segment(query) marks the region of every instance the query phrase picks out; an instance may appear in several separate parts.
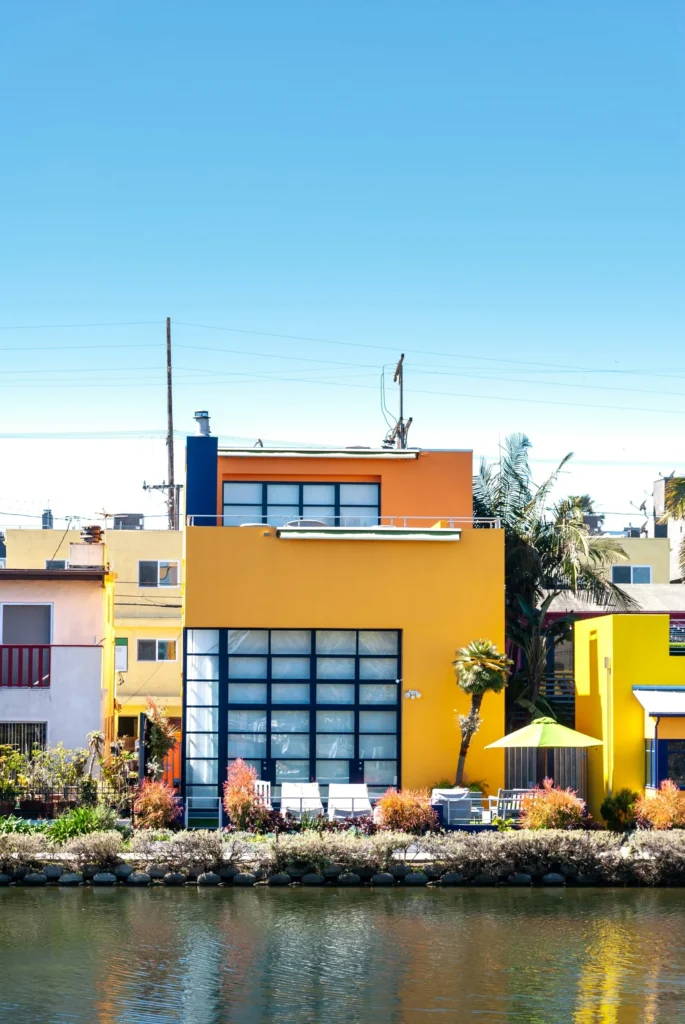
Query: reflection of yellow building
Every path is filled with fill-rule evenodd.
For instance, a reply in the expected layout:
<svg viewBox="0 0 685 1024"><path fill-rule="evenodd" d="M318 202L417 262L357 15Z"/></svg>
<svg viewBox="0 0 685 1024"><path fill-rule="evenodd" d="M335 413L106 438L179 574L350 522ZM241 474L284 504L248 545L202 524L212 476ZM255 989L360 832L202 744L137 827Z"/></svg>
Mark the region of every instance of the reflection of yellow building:
<svg viewBox="0 0 685 1024"><path fill-rule="evenodd" d="M671 778L685 789L685 657L669 654L669 615L622 614L586 619L575 624L576 727L581 731L601 739L604 745L588 750L588 800L591 813L599 818L599 807L605 796L625 787L639 792L658 785L663 779Z"/></svg>
<svg viewBox="0 0 685 1024"><path fill-rule="evenodd" d="M115 579L113 600L108 617L115 647L104 668L105 685L109 685L113 675L118 712L114 733L136 736L138 714L145 709L146 697L151 694L165 705L170 716L180 718L182 649L181 624L181 576L182 534L174 530L103 530L107 561ZM80 541L80 531L9 529L6 536L8 568L44 569L48 567L68 569L70 545Z"/></svg>

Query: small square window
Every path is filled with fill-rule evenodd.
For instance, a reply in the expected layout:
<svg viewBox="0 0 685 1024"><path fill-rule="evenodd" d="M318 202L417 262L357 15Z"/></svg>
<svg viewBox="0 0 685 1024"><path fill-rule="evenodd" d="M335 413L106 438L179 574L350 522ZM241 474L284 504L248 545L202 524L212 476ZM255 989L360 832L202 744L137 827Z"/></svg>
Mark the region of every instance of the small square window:
<svg viewBox="0 0 685 1024"><path fill-rule="evenodd" d="M179 585L179 569L178 562L167 562L163 561L159 563L159 587L175 587Z"/></svg>
<svg viewBox="0 0 685 1024"><path fill-rule="evenodd" d="M635 584L650 584L651 582L652 571L650 566L633 566L632 577L632 582Z"/></svg>
<svg viewBox="0 0 685 1024"><path fill-rule="evenodd" d="M612 582L616 584L627 584L631 583L631 566L627 565L612 565Z"/></svg>
<svg viewBox="0 0 685 1024"><path fill-rule="evenodd" d="M157 660L157 640L138 640L137 645L137 660L153 662Z"/></svg>
<svg viewBox="0 0 685 1024"><path fill-rule="evenodd" d="M158 561L139 561L138 566L138 583L139 587L158 587Z"/></svg>
<svg viewBox="0 0 685 1024"><path fill-rule="evenodd" d="M176 661L176 640L159 640L157 643L157 661Z"/></svg>

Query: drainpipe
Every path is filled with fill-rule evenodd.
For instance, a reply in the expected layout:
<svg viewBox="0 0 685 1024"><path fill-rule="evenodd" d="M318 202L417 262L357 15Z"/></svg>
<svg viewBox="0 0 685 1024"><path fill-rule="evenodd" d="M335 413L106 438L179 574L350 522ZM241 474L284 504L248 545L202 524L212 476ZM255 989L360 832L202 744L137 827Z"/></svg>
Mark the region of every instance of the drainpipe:
<svg viewBox="0 0 685 1024"><path fill-rule="evenodd" d="M658 740L658 730L661 716L657 715L655 718L654 743L653 762L653 768L654 788L658 789L660 784L659 773L659 763Z"/></svg>

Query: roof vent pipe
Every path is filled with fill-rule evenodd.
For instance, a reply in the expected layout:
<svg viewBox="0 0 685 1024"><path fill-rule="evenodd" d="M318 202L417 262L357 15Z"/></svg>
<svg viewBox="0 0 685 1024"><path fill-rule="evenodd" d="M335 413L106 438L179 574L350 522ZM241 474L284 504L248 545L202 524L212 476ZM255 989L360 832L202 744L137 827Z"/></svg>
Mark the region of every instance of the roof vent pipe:
<svg viewBox="0 0 685 1024"><path fill-rule="evenodd" d="M210 436L209 417L208 411L196 411L194 414L194 418L196 422L196 427L195 436Z"/></svg>

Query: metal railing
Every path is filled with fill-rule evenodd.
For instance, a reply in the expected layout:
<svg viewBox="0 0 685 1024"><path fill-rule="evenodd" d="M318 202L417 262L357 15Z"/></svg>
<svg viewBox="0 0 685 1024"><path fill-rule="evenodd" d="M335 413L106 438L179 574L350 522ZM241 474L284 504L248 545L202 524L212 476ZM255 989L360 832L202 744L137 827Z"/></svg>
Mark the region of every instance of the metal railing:
<svg viewBox="0 0 685 1024"><path fill-rule="evenodd" d="M293 517L269 512L266 516L258 513L253 517L247 515L219 514L187 515L186 526L214 525L219 526L268 526L276 528L301 528L305 529L322 528L372 529L380 527L410 529L427 529L431 528L458 529L462 527L473 527L483 529L501 529L501 522L500 518L484 518L447 515L419 516L403 515L381 516L376 514L307 516Z"/></svg>
<svg viewBox="0 0 685 1024"><path fill-rule="evenodd" d="M26 645L2 644L0 648L0 687L45 688L50 686L51 645Z"/></svg>

